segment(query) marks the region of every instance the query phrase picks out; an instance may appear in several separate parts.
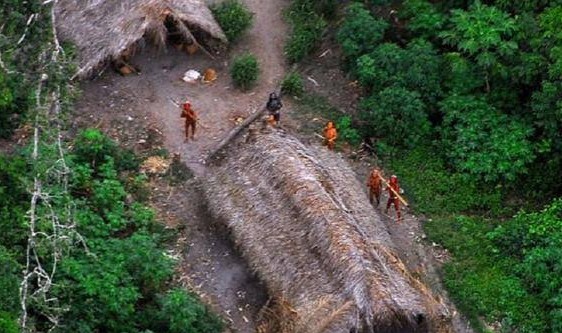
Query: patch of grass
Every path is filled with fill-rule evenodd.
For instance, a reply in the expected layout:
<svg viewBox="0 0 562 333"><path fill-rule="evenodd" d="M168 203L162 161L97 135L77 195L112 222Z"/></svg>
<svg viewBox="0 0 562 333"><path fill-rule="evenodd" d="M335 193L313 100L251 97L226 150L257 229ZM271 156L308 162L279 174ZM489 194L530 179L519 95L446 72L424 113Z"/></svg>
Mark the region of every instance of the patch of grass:
<svg viewBox="0 0 562 333"><path fill-rule="evenodd" d="M233 61L230 71L231 76L235 86L243 90L248 90L253 87L259 75L259 65L257 60L255 56L249 53L247 53L236 57Z"/></svg>
<svg viewBox="0 0 562 333"><path fill-rule="evenodd" d="M283 94L287 94L296 97L302 96L304 90L304 86L303 81L301 75L296 72L289 72L284 78L281 84L281 90Z"/></svg>
<svg viewBox="0 0 562 333"><path fill-rule="evenodd" d="M304 94L297 102L295 107L297 112L294 115L295 119L300 122L300 131L309 134L316 133L321 134L322 129L328 120L335 120L344 115L329 103L326 98L315 94Z"/></svg>
<svg viewBox="0 0 562 333"><path fill-rule="evenodd" d="M244 4L237 0L228 0L217 5L211 7L212 13L224 32L229 42L237 41L252 25L253 15Z"/></svg>
<svg viewBox="0 0 562 333"><path fill-rule="evenodd" d="M165 176L172 185L180 184L193 177L192 171L182 162L178 159L174 159L171 164Z"/></svg>
<svg viewBox="0 0 562 333"><path fill-rule="evenodd" d="M450 251L452 258L443 268L443 281L456 305L469 319L473 327L479 332L490 332L486 323L501 326L501 332L547 332L549 328L545 310L540 308L542 303L537 295L530 292L522 280L513 273L514 259L500 255L488 235L499 224L498 220L486 219L481 216L498 217L513 213L512 208L503 206L502 189L498 187L488 188L474 178L452 172L446 168L443 158L428 145L408 151L401 151L385 161L388 167L401 178L401 182L412 206L418 212L427 214L432 217L423 226L430 240L440 244ZM482 215L477 218L461 214L476 214Z"/></svg>
<svg viewBox="0 0 562 333"><path fill-rule="evenodd" d="M529 294L521 280L509 273L509 267L513 264L510 259L497 256L487 235L495 226L496 222L476 217L468 217L464 216L448 217L437 218L425 224L425 229L430 239L441 244L451 252L454 259L444 266L443 281L455 303L463 313L467 315L474 327L480 332L486 332L486 328L479 318L484 318L487 323L500 323L503 332L546 332L547 322L544 313L540 308L540 301L535 295Z"/></svg>
<svg viewBox="0 0 562 333"><path fill-rule="evenodd" d="M502 193L499 187L488 187L474 178L449 171L445 165L445 161L435 151L431 146L421 146L412 150L398 152L392 158L388 158L386 163L390 169L400 177L407 196L411 201L411 205L417 212L429 214L444 215L471 212L480 212L487 215L498 216L510 213L509 208L502 205Z"/></svg>

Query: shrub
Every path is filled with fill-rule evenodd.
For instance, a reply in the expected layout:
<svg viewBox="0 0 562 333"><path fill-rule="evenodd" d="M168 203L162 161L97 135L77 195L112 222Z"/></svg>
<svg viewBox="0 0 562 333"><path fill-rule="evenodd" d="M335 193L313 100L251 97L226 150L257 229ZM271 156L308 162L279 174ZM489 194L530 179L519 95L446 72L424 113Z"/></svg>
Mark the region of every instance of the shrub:
<svg viewBox="0 0 562 333"><path fill-rule="evenodd" d="M232 42L240 38L244 32L248 30L251 26L253 17L252 13L248 10L246 6L237 0L228 0L217 5L211 7L214 16L224 32L228 40Z"/></svg>
<svg viewBox="0 0 562 333"><path fill-rule="evenodd" d="M165 322L168 329L167 331L171 333L182 333L186 332L195 333L208 333L221 332L224 326L220 319L214 315L202 304L198 301L195 295L191 295L180 289L173 289L167 293L164 297L161 297L159 302L161 307L160 319Z"/></svg>
<svg viewBox="0 0 562 333"><path fill-rule="evenodd" d="M336 127L338 130L338 135L342 140L346 141L352 145L356 146L361 143L361 136L358 130L352 127L352 121L350 116L341 116L336 122Z"/></svg>
<svg viewBox="0 0 562 333"><path fill-rule="evenodd" d="M324 30L327 25L326 21L318 14L315 11L314 1L306 0L301 1L294 1L287 12L286 17L290 22L293 28L284 48L287 59L291 63L295 63L300 61L314 50L321 38Z"/></svg>
<svg viewBox="0 0 562 333"><path fill-rule="evenodd" d="M522 212L509 221L497 227L489 236L502 256L510 257L517 261L515 265L510 266L512 273L522 278L528 291L537 294L542 302L542 307L548 314L552 332L561 332L560 321L562 317L562 267L560 263L562 256L562 199L558 198L552 201L546 208L539 212L528 213Z"/></svg>
<svg viewBox="0 0 562 333"><path fill-rule="evenodd" d="M353 61L358 57L372 51L380 42L388 25L385 21L374 18L366 8L361 3L353 3L347 7L345 19L338 31L337 36L337 40L341 45L344 56Z"/></svg>
<svg viewBox="0 0 562 333"><path fill-rule="evenodd" d="M333 18L335 17L337 13L338 1L336 0L316 0L315 3L315 8L316 12L325 17L329 19Z"/></svg>
<svg viewBox="0 0 562 333"><path fill-rule="evenodd" d="M301 96L304 91L304 85L301 77L298 73L294 72L289 72L284 78L281 84L281 90L283 94L288 94L296 97Z"/></svg>
<svg viewBox="0 0 562 333"><path fill-rule="evenodd" d="M7 158L0 154L0 230L3 230L0 236L0 244L14 251L23 253L26 244L27 226L27 222L26 212L29 208L29 194L26 185L23 181L28 168L25 160L19 157L11 158Z"/></svg>
<svg viewBox="0 0 562 333"><path fill-rule="evenodd" d="M119 149L115 143L98 129L89 128L81 132L74 141L73 158L74 162L78 164L90 164L95 172L108 158L112 158L118 171L127 170L136 170L139 166L139 162L135 155L129 150Z"/></svg>
<svg viewBox="0 0 562 333"><path fill-rule="evenodd" d="M16 313L20 310L18 301L19 275L22 268L16 261L13 255L10 254L4 246L0 245L0 322L1 320L1 314L3 311L11 313Z"/></svg>
<svg viewBox="0 0 562 333"><path fill-rule="evenodd" d="M247 53L236 57L233 61L230 72L234 85L244 90L250 89L255 83L258 77L259 73L259 65L257 60L255 56L251 54Z"/></svg>

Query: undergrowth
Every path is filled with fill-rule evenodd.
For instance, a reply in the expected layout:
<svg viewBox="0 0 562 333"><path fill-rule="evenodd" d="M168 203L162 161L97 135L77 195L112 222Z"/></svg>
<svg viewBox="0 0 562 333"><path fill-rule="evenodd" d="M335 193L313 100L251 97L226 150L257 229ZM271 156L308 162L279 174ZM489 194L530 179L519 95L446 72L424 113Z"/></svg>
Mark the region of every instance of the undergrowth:
<svg viewBox="0 0 562 333"><path fill-rule="evenodd" d="M259 64L255 56L249 53L245 53L234 58L230 71L233 82L235 86L243 90L248 90L253 87L258 78L259 74Z"/></svg>
<svg viewBox="0 0 562 333"><path fill-rule="evenodd" d="M286 20L288 20L292 30L284 48L287 59L290 63L295 63L302 60L314 50L320 42L324 30L327 26L327 22L323 17L321 12L319 12L322 8L317 7L317 2L310 0L293 0L291 4L285 13Z"/></svg>
<svg viewBox="0 0 562 333"><path fill-rule="evenodd" d="M453 259L443 266L443 281L455 303L467 317L478 332L488 332L488 326L502 327L498 332L560 332L550 330L557 321L545 314L557 308L544 303L545 296L536 293L536 288L529 288L534 282L526 281L518 263L520 259L510 246L523 242L526 236L536 231L526 231L521 225L529 225L528 221L515 227L513 221L505 218L517 211L517 207L510 207L505 204L505 189L498 187L489 187L475 178L453 172L447 169L441 156L433 151L431 147L419 147L410 151L393 154L393 158L386 158L385 165L400 177L407 196L414 210L425 215L424 229L431 241L440 244L450 252ZM550 270L546 269L542 276L548 276ZM538 228L545 225L537 222ZM561 234L552 231L550 235ZM531 249L539 243L534 242Z"/></svg>
<svg viewBox="0 0 562 333"><path fill-rule="evenodd" d="M212 13L224 32L229 42L233 42L239 39L252 25L253 15L244 4L237 0L227 0L211 7Z"/></svg>
<svg viewBox="0 0 562 333"><path fill-rule="evenodd" d="M296 97L302 96L304 92L304 86L302 76L296 72L289 72L283 79L281 85L281 93L286 94Z"/></svg>
<svg viewBox="0 0 562 333"><path fill-rule="evenodd" d="M181 289L168 290L173 273L174 259L165 254L166 241L171 237L155 219L154 211L140 202L145 197L138 189L144 186L145 178L135 177L132 185L129 174L138 172L139 163L133 154L122 149L98 130L89 129L80 133L71 145L74 149L66 156L72 172L69 179L69 195L54 200L70 200L73 207L77 233L84 240L74 239L63 257L59 258L56 273L52 278L56 282L49 296L66 310L59 313L59 322L53 332L127 332L134 333L143 331L208 333L221 331L223 323L194 296ZM0 332L12 332L19 314L18 289L21 279L20 272L25 263L26 212L29 205L29 196L24 185L29 183L31 168L25 163L28 152L25 148L17 157L0 157L0 224L4 231L0 237ZM27 304L31 308L28 326L35 331L44 331L50 326L35 304ZM38 250L48 253L49 247L38 246ZM48 231L48 226L41 226L41 230ZM52 262L46 261L44 265L50 266Z"/></svg>

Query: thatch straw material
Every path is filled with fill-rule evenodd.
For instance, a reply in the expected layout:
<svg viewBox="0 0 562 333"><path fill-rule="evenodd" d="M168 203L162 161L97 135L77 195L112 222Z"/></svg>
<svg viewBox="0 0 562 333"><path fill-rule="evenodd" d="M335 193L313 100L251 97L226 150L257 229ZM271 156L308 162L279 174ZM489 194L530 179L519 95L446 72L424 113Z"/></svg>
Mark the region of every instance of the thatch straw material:
<svg viewBox="0 0 562 333"><path fill-rule="evenodd" d="M164 23L167 18L173 21L179 31L189 37L193 37L189 28L193 28L206 32L211 36L226 43L226 38L206 4L201 0L58 0L55 9L55 14L59 38L70 41L75 44L78 50L80 67L77 75L82 77L88 75L100 64L109 59L116 59L127 49L145 36L150 37L156 44L165 44L167 34L167 30Z"/></svg>
<svg viewBox="0 0 562 333"><path fill-rule="evenodd" d="M271 295L277 298L270 310L274 323L260 326L260 332L293 333L389 332L444 332L439 319L445 311L423 285L409 275L404 265L393 252L390 237L379 215L370 205L360 184L347 164L335 154L325 149L305 146L295 138L276 130L258 133L252 142L231 146L220 164L212 167L204 185L211 212L231 230L234 240L252 267L266 284Z"/></svg>

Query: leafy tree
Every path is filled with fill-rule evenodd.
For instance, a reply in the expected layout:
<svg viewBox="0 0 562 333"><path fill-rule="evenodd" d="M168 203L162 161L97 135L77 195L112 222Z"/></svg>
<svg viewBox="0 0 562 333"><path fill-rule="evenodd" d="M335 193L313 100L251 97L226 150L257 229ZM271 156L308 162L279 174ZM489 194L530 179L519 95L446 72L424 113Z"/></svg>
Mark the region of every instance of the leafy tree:
<svg viewBox="0 0 562 333"><path fill-rule="evenodd" d="M436 8L436 6L428 1L424 0L406 0L403 5L404 10L400 11L399 14L402 18L408 20L407 26L408 30L412 31L415 35L423 38L430 39L435 38L437 32L441 31L445 24L446 16Z"/></svg>
<svg viewBox="0 0 562 333"><path fill-rule="evenodd" d="M443 84L446 89L453 94L461 95L474 93L478 88L482 87L485 83L482 77L477 73L469 60L457 52L450 52L443 55L445 69L443 72L444 77Z"/></svg>
<svg viewBox="0 0 562 333"><path fill-rule="evenodd" d="M476 1L468 11L456 9L452 11L451 20L451 28L439 34L445 44L453 46L474 61L476 66L481 69L487 84L486 92L490 91L490 81L492 75L499 74L502 76L507 76L508 72L503 61L505 57L512 56L519 46L511 39L516 30L515 20L511 18L508 14L492 6L481 5L480 1Z"/></svg>
<svg viewBox="0 0 562 333"><path fill-rule="evenodd" d="M501 9L509 12L518 14L528 12L540 12L544 10L544 8L552 3L556 3L558 1L546 0L520 0L516 1L506 0L494 0L494 5Z"/></svg>
<svg viewBox="0 0 562 333"><path fill-rule="evenodd" d="M343 53L345 57L352 60L360 56L371 52L379 43L382 39L385 31L389 25L383 20L374 18L366 8L361 3L353 3L346 8L346 14L345 19L338 31L337 36L337 41L341 44Z"/></svg>
<svg viewBox="0 0 562 333"><path fill-rule="evenodd" d="M170 321L186 324L181 330L196 333L210 333L220 331L220 322L193 295L184 293L183 302L191 307L180 312L159 302L159 295L165 292L172 275L173 262L163 251L161 230L155 222L153 211L137 202L124 203L127 192L120 173L128 168L119 169L113 158L125 155L122 149L98 130L88 130L77 135L72 153L68 157L74 172L69 179L70 195L55 186L51 187L52 207L61 219L68 213L59 211L58 201L71 200L70 205L75 212L72 217L85 244L74 238L66 239L70 246L64 250L64 256L60 257L49 296L58 309L62 309L59 325L52 331L58 333L91 332L128 332L135 333L148 329L157 329L154 323L144 318L150 311L167 320L162 329L154 331L171 332ZM24 158L5 158L0 158L0 226L4 229L0 239L0 331L10 333L19 331L17 320L20 307L18 294L21 270L27 259L25 255L27 210L29 206L29 196L24 185L37 169L31 169ZM43 310L40 304L28 302L29 323L38 331L46 331L48 320L40 314ZM51 216L52 211L42 212L42 206L37 206L37 232L49 231L51 223L44 223L44 216ZM52 254L51 244L40 243L36 248L44 258ZM53 262L46 260L42 264L48 272Z"/></svg>
<svg viewBox="0 0 562 333"><path fill-rule="evenodd" d="M98 172L98 167L111 158L115 164L118 170L134 170L138 169L139 161L130 150L118 149L117 145L99 130L90 128L79 133L75 141L73 149L74 154L71 159L76 165L89 165L93 168L94 172Z"/></svg>
<svg viewBox="0 0 562 333"><path fill-rule="evenodd" d="M541 90L535 92L532 97L531 108L534 116L535 126L539 131L541 138L548 141L549 145L557 152L562 152L562 81L557 81L553 82L545 81L542 85Z"/></svg>
<svg viewBox="0 0 562 333"><path fill-rule="evenodd" d="M430 132L430 125L419 94L400 87L390 87L361 101L360 108L363 112L362 115L367 124L365 130L369 135L384 138L385 142L395 147L413 147Z"/></svg>
<svg viewBox="0 0 562 333"><path fill-rule="evenodd" d="M547 9L542 13L540 14L538 19L541 33L540 46L545 54L545 56L549 58L550 62L548 72L551 79L559 79L562 74L562 58L561 60L562 52L562 5Z"/></svg>
<svg viewBox="0 0 562 333"><path fill-rule="evenodd" d="M411 91L417 91L425 102L430 105L434 105L441 94L441 81L440 76L441 58L437 55L436 51L430 43L424 40L419 39L411 42L404 49L393 43L385 43L375 48L370 54L359 57L357 61L356 72L360 83L368 89L375 91L379 91L387 87L396 86L403 87Z"/></svg>
<svg viewBox="0 0 562 333"><path fill-rule="evenodd" d="M486 181L493 182L508 180L514 180L517 175L525 172L528 165L534 159L533 148L529 139L532 130L527 126L499 112L483 100L472 96L458 96L452 95L441 103L441 110L444 115L442 127L443 142L448 157L457 170L474 175Z"/></svg>
<svg viewBox="0 0 562 333"><path fill-rule="evenodd" d="M338 136L343 140L348 142L352 145L359 145L361 141L361 136L358 130L352 126L352 120L350 116L342 116L337 120L335 125L338 130Z"/></svg>

